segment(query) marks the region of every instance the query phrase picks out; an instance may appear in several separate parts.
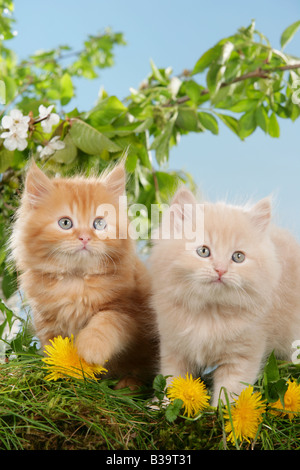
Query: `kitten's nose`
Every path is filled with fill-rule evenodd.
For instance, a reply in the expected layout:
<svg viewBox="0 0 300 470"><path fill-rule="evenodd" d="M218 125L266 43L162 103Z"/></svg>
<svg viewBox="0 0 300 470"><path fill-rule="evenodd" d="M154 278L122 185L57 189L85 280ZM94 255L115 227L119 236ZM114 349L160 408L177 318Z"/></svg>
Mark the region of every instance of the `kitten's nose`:
<svg viewBox="0 0 300 470"><path fill-rule="evenodd" d="M218 274L220 279L227 271L227 270L223 268L215 268L215 270Z"/></svg>
<svg viewBox="0 0 300 470"><path fill-rule="evenodd" d="M88 235L84 234L83 234L79 236L79 240L84 244L82 245L87 245L87 244L90 240L91 239Z"/></svg>

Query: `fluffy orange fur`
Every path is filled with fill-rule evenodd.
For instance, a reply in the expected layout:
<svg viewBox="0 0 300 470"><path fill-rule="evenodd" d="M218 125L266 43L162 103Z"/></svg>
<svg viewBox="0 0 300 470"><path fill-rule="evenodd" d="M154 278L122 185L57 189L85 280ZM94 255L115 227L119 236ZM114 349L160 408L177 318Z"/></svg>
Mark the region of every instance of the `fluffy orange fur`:
<svg viewBox="0 0 300 470"><path fill-rule="evenodd" d="M43 346L56 336L74 336L79 355L89 363L105 365L109 376L123 378L123 385L138 381L146 381L153 377L156 366L156 337L152 311L149 304L150 284L148 272L136 254L134 242L126 235L128 223L125 207L120 212L118 202L125 189L125 173L123 163L97 177L48 178L33 162L27 173L24 192L14 225L11 240L11 251L19 273L20 285L32 310L36 334ZM93 225L97 217L104 218L106 225L105 230L96 230ZM72 227L66 230L60 227L57 221L67 217L72 221ZM120 219L123 223L123 232L119 237Z"/></svg>

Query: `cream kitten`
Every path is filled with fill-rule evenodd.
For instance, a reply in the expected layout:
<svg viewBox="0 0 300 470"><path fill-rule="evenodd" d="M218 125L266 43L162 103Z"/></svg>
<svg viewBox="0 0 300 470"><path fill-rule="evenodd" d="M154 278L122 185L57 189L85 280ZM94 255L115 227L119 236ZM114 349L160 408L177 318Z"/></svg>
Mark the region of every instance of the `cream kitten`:
<svg viewBox="0 0 300 470"><path fill-rule="evenodd" d="M269 199L263 199L251 208L232 206L222 203L198 205L193 195L184 187L176 193L171 205L173 220L171 228L178 230L170 239L164 239L165 232L155 241L150 259L152 279L153 299L161 341L160 358L161 362L160 371L163 375L183 376L188 372L198 376L206 367L216 367L213 376L213 390L212 405L216 407L223 386L232 394L239 394L246 384L255 382L267 356L274 350L279 357L291 360L292 342L300 339L300 246L288 232L271 224L271 205ZM194 230L198 219L195 240L188 239L190 232L186 231L182 238L175 237L182 222L184 229L193 220L190 230ZM183 206L193 208L193 212L184 210ZM195 207L201 208L196 218ZM168 212L163 219L170 216Z"/></svg>

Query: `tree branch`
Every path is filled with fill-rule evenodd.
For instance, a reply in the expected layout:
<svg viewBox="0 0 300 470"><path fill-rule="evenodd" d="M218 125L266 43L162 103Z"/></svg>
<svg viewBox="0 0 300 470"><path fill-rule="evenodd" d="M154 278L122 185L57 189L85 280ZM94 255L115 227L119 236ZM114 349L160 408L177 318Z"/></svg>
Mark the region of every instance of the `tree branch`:
<svg viewBox="0 0 300 470"><path fill-rule="evenodd" d="M292 64L288 65L275 67L267 69L259 68L253 71L247 73L238 77L236 77L232 80L227 82L222 82L219 88L223 88L242 81L253 78L261 78L266 79L270 78L270 73L278 71L282 71L300 69L300 63L295 63L297 64ZM182 104L190 100L190 97L186 95L186 96L181 97L176 100L176 104ZM200 96L204 96L210 92L208 88L201 90ZM174 103L169 102L163 106L167 107L173 105Z"/></svg>

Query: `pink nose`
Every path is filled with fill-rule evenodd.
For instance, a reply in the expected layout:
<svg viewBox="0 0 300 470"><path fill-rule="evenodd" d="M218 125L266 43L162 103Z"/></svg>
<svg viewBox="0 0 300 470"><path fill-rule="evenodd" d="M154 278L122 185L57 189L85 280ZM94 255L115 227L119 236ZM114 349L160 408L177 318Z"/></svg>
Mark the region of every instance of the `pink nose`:
<svg viewBox="0 0 300 470"><path fill-rule="evenodd" d="M90 237L87 235L81 235L79 238L79 239L83 244L84 245L88 245L86 244L90 241Z"/></svg>
<svg viewBox="0 0 300 470"><path fill-rule="evenodd" d="M227 271L226 269L219 268L215 268L215 270L218 274L220 279Z"/></svg>

